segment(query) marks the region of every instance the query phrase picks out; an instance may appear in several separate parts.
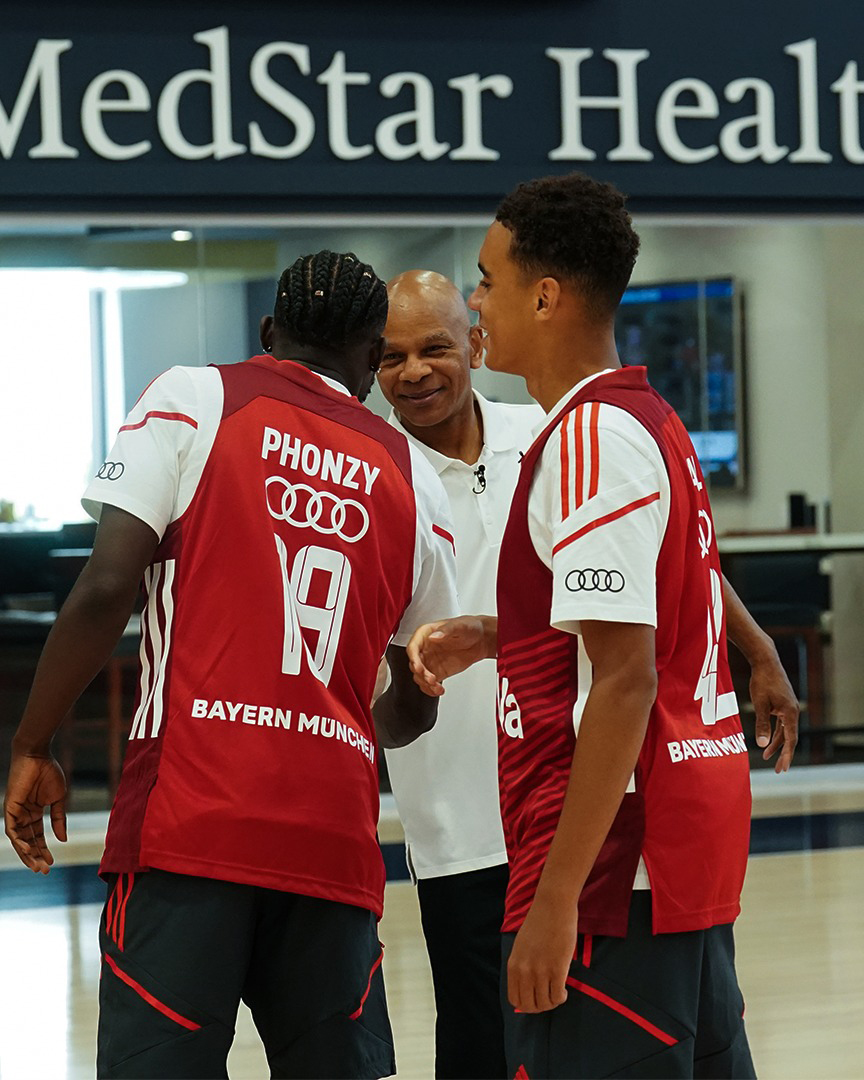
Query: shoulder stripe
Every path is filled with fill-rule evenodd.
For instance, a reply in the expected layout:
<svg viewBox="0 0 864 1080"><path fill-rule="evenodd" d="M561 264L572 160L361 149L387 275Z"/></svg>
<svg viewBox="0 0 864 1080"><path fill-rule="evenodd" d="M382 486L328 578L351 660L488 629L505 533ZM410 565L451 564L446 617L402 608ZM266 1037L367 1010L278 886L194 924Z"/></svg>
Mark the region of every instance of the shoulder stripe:
<svg viewBox="0 0 864 1080"><path fill-rule="evenodd" d="M599 486L599 434L598 430L600 402L592 402L590 406L590 474L588 494L588 499L592 498L597 494Z"/></svg>
<svg viewBox="0 0 864 1080"><path fill-rule="evenodd" d="M633 502L599 518L579 529L568 537L561 541L553 547L553 556L565 547L569 545L588 533L602 526L620 518L642 507L650 504L660 499L659 491Z"/></svg>
<svg viewBox="0 0 864 1080"><path fill-rule="evenodd" d="M561 482L562 518L566 520L569 515L569 490L570 486L569 467L570 463L568 442L569 438L569 430L572 413L568 412L565 416L561 426L559 438Z"/></svg>
<svg viewBox="0 0 864 1080"><path fill-rule="evenodd" d="M155 410L147 412L142 420L134 424L125 425L119 428L119 431L135 430L145 426L150 419L163 419L183 422L188 424L195 429L199 428L196 420L186 414L174 412L168 412Z"/></svg>

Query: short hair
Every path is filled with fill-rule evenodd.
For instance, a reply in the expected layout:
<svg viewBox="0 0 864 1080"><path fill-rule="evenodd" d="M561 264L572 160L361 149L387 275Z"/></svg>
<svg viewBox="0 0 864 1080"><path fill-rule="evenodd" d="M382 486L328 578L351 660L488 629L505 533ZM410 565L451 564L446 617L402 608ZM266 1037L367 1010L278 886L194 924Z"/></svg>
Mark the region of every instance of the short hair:
<svg viewBox="0 0 864 1080"><path fill-rule="evenodd" d="M562 277L581 290L595 314L605 317L614 314L631 276L639 248L639 240L625 206L625 196L611 184L598 181L578 172L544 177L521 184L500 203L495 218L512 233L510 256L525 272Z"/></svg>
<svg viewBox="0 0 864 1080"><path fill-rule="evenodd" d="M386 322L388 307L386 286L369 265L362 262L352 253L336 253L324 250L317 253L299 258L282 273L278 283L274 312L274 325L297 342L330 351L336 351L381 337Z"/></svg>

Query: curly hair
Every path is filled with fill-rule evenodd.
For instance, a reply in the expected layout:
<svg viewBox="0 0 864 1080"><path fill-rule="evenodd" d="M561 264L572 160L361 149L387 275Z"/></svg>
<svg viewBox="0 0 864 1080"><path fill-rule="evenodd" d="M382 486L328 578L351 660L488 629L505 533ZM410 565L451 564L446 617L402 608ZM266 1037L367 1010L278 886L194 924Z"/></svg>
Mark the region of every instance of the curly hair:
<svg viewBox="0 0 864 1080"><path fill-rule="evenodd" d="M300 257L283 272L279 280L274 308L274 321L277 327L298 342L315 347L335 351L374 339L382 334L388 312L387 287L370 266L362 262L352 253L334 253L324 249L316 254Z"/></svg>
<svg viewBox="0 0 864 1080"><path fill-rule="evenodd" d="M512 233L510 255L525 272L562 277L581 289L594 313L603 318L613 314L629 281L639 249L639 240L625 206L625 196L610 184L597 181L577 171L566 175L548 176L521 184L500 203L495 218Z"/></svg>

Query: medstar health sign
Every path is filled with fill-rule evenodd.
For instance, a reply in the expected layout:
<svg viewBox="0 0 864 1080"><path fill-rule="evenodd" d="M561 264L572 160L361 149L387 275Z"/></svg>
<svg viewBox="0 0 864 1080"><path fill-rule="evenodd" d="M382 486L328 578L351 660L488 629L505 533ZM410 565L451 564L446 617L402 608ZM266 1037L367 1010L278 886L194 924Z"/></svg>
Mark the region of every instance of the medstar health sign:
<svg viewBox="0 0 864 1080"><path fill-rule="evenodd" d="M442 5L409 16L392 5L320 4L313 10L259 5L243 16L225 5L152 6L122 18L105 4L105 19L59 7L13 10L0 34L0 208L61 207L192 199L244 208L337 205L356 209L382 199L389 206L486 207L517 181L577 167L616 182L643 208L763 204L849 210L861 208L862 125L861 20L854 3L781 3L705 5L668 0L661 6L628 0L592 0L564 5Z"/></svg>

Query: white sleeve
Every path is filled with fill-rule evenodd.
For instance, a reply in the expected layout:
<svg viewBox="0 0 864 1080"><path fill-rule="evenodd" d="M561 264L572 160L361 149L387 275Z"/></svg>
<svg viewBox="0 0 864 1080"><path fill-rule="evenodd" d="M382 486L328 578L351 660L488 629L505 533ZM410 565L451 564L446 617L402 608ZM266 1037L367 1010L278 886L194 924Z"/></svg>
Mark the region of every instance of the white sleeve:
<svg viewBox="0 0 864 1080"><path fill-rule="evenodd" d="M414 631L422 624L456 616L459 612L456 585L455 541L448 499L444 488L434 469L418 450L409 444L411 457L417 519L416 526L414 566L414 589L411 601L393 638L393 644L406 646Z"/></svg>
<svg viewBox="0 0 864 1080"><path fill-rule="evenodd" d="M567 413L546 444L529 505L529 523L536 548L553 575L551 626L576 634L583 619L656 625L656 565L668 518L670 488L665 464L655 440L631 414L608 404L590 403ZM547 526L541 530L530 518L545 514ZM543 532L542 548L535 533Z"/></svg>
<svg viewBox="0 0 864 1080"><path fill-rule="evenodd" d="M101 466L82 497L82 504L87 513L98 521L104 504L115 506L132 514L150 526L161 539L168 525L184 512L193 496L214 440L222 409L222 381L216 370L175 367L157 377L143 393L120 429L106 461Z"/></svg>

